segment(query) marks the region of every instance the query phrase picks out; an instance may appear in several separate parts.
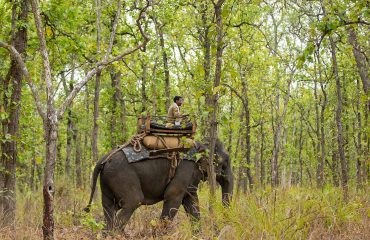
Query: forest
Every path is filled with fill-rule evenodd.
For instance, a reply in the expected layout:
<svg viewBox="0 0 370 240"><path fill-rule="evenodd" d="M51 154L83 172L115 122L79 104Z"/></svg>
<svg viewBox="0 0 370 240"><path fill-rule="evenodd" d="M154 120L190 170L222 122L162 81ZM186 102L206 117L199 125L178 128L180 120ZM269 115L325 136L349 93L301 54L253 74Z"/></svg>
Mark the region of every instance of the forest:
<svg viewBox="0 0 370 240"><path fill-rule="evenodd" d="M0 239L289 239L370 239L370 126L369 122L370 100L370 2L364 0L107 0L0 0L0 153ZM174 220L161 219L169 200L138 207L122 228L110 232L102 204L104 198L98 182L90 212L83 211L90 196L94 169L100 159L112 150L131 142L137 133L139 116L166 116L175 96L182 96L181 113L190 115L197 127L193 140L205 144L206 176L195 190L201 219L193 218L186 207L185 196ZM225 176L224 167L218 173L220 148L223 161L229 161L230 191L225 199L225 188L220 178ZM192 163L199 170L203 167L185 159L178 162L177 174L183 165ZM152 182L153 189L161 183ZM105 181L101 172L100 181Z"/></svg>

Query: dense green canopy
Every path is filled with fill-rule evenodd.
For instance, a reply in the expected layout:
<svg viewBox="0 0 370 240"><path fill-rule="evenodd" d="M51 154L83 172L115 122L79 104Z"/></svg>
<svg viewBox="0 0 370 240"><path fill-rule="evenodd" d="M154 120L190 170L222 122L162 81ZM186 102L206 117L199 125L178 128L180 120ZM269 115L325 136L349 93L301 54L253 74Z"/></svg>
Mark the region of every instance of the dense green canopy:
<svg viewBox="0 0 370 240"><path fill-rule="evenodd" d="M43 185L44 168L51 159L47 152L48 137L47 132L48 118L43 118L37 108L33 86L38 94L39 104L44 112L66 108L66 114L58 116L55 167L49 166L56 184L67 176L69 184L85 189L89 187L91 170L98 158L116 146L122 144L136 133L137 116L142 114L165 115L174 95L184 96L183 111L196 117L198 126L196 140L203 140L205 136L212 136L212 126L230 154L234 171L236 192L256 191L270 186L289 188L293 186L310 187L337 186L343 187L345 198L348 190L367 188L370 177L370 126L369 121L370 99L369 61L370 55L369 29L370 25L370 10L368 1L325 0L321 1L267 1L201 0L107 1L57 0L39 1L37 8L41 22L40 29L44 34L50 72L49 82L35 19L35 9L31 8L31 1L16 1L0 0L0 117L2 124L0 135L2 145L0 193L13 188L6 183L9 176L13 176L14 184L20 192L34 191ZM28 78L19 68L8 46L13 46L20 52L20 44L25 44L25 51L21 55L29 74ZM74 90L77 95L68 105L65 100ZM22 78L19 98L17 92L18 74Z"/></svg>

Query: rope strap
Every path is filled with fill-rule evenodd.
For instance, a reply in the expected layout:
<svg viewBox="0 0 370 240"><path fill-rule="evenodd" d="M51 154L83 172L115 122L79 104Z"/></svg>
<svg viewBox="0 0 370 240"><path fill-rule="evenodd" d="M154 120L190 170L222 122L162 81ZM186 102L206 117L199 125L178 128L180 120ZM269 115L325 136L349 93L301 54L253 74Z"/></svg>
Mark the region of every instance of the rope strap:
<svg viewBox="0 0 370 240"><path fill-rule="evenodd" d="M117 147L116 149L111 152L105 160L101 162L101 164L105 164L108 160L109 161L112 156L119 151L131 144L133 146L133 150L136 152L140 152L142 149L142 147L141 142L146 135L146 133L140 133L142 134L138 134L131 138L131 140L122 145Z"/></svg>

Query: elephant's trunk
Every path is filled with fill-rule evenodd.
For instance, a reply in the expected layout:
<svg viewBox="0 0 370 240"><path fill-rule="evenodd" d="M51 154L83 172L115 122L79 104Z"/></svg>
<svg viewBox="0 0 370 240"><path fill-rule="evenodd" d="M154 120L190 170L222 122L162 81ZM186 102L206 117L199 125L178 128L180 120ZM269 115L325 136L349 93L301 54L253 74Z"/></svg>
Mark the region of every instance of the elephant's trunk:
<svg viewBox="0 0 370 240"><path fill-rule="evenodd" d="M230 170L220 183L222 190L222 202L224 206L229 206L232 199L233 191L233 176L231 170Z"/></svg>

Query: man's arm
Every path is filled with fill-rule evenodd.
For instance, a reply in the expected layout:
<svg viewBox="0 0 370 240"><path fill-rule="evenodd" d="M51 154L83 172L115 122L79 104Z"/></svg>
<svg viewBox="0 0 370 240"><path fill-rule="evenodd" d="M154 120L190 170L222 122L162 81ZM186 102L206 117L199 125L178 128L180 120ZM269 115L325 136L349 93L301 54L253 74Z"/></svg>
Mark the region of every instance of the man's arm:
<svg viewBox="0 0 370 240"><path fill-rule="evenodd" d="M173 115L175 118L179 118L182 117L182 113L181 115L179 107L174 107L173 110Z"/></svg>

